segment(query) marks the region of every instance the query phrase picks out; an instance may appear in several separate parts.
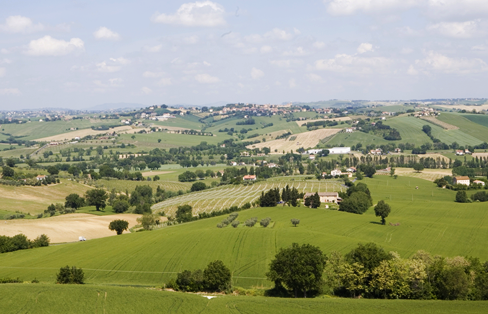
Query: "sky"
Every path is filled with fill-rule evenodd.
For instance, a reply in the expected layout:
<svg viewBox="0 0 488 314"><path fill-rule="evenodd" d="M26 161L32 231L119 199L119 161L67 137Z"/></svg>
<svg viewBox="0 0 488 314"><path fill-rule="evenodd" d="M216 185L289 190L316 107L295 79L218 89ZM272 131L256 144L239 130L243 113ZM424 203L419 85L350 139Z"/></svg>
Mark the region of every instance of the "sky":
<svg viewBox="0 0 488 314"><path fill-rule="evenodd" d="M297 1L283 0L151 1L52 0L34 1L2 1L0 13L0 110L52 107L83 109L106 103L171 104L207 105L240 102L261 103L305 102L333 99L363 99L380 100L444 98L487 97L488 59L488 0L315 0Z"/></svg>

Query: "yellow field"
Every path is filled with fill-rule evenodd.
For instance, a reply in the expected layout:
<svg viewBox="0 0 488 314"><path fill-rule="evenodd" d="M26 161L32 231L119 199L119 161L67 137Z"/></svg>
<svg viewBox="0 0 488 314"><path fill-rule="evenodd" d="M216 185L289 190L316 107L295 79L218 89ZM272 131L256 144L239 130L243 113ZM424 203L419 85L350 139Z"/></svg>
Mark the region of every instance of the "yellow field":
<svg viewBox="0 0 488 314"><path fill-rule="evenodd" d="M55 141L62 141L71 140L77 137L82 138L89 135L93 135L104 134L108 132L125 133L137 133L143 129L134 129L130 126L121 126L119 127L112 128L109 130L98 130L86 129L78 130L71 132L64 133L48 137L40 138L34 141L42 141L46 142Z"/></svg>
<svg viewBox="0 0 488 314"><path fill-rule="evenodd" d="M269 147L272 154L277 150L280 154L283 150L287 152L292 150L295 151L299 148L302 147L306 149L315 147L320 141L322 139L335 134L341 131L341 129L320 129L312 131L298 134L294 135L287 139L282 139L265 142L251 145L247 146L248 149ZM295 136L297 137L292 141L289 139Z"/></svg>
<svg viewBox="0 0 488 314"><path fill-rule="evenodd" d="M426 120L447 130L455 130L460 128L456 126L455 126L439 120L435 117L419 117L423 120Z"/></svg>
<svg viewBox="0 0 488 314"><path fill-rule="evenodd" d="M488 157L488 153L474 153L472 154L473 158L477 157L480 158L484 158Z"/></svg>
<svg viewBox="0 0 488 314"><path fill-rule="evenodd" d="M436 105L437 107L441 107L449 109L456 109L470 111L477 110L475 111L480 112L484 110L488 110L488 104L482 104L484 105L477 106L459 105Z"/></svg>
<svg viewBox="0 0 488 314"><path fill-rule="evenodd" d="M0 185L0 210L4 210L12 212L19 211L27 213L35 214L43 212L51 203L64 203L66 196L72 193L84 194L90 187L68 180L63 180L60 184L45 186L22 186L16 187L12 186Z"/></svg>
<svg viewBox="0 0 488 314"><path fill-rule="evenodd" d="M399 176L411 177L416 178L427 180L432 182L437 179L439 178L443 178L444 176L448 176L452 175L452 170L450 169L425 169L423 170L419 173L411 168L395 168L395 174ZM388 173L383 173L389 175L389 171Z"/></svg>
<svg viewBox="0 0 488 314"><path fill-rule="evenodd" d="M20 233L26 235L29 239L33 239L42 234L46 234L50 239L52 243L57 243L78 241L80 236L84 236L87 240L116 235L116 233L108 229L110 222L116 219L121 219L129 222L129 228L134 227L137 223L136 219L141 215L129 214L122 214L102 216L98 216L89 214L77 213L39 219L23 219L4 221L0 221L0 235L13 236ZM164 222L167 217L161 217Z"/></svg>
<svg viewBox="0 0 488 314"><path fill-rule="evenodd" d="M325 119L318 119L312 120L296 121L297 125L301 127L301 126L310 122L323 121L347 121L352 119L349 117L337 117L339 118Z"/></svg>

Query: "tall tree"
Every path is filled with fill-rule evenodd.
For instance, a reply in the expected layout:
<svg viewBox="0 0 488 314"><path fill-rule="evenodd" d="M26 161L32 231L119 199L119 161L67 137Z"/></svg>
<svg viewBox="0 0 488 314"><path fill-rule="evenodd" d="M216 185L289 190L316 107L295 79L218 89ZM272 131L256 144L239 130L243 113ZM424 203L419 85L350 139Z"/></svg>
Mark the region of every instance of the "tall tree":
<svg viewBox="0 0 488 314"><path fill-rule="evenodd" d="M85 196L87 203L91 206L95 206L97 211L101 210L100 209L100 208L104 209L106 206L106 201L108 197L108 196L105 190L101 189L91 189L86 192Z"/></svg>
<svg viewBox="0 0 488 314"><path fill-rule="evenodd" d="M389 215L391 211L391 207L386 203L385 204L384 200L380 200L374 208L375 213L376 217L381 217L381 221L384 226L386 222L385 218Z"/></svg>

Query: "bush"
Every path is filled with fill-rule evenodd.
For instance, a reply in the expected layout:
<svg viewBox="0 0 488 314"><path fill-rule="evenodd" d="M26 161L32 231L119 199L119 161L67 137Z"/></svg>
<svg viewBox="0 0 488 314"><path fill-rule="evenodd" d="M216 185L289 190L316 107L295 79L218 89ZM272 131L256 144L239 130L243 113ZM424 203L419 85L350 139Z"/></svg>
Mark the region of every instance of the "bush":
<svg viewBox="0 0 488 314"><path fill-rule="evenodd" d="M257 217L253 217L245 221L245 225L249 227L253 227L257 222Z"/></svg>
<svg viewBox="0 0 488 314"><path fill-rule="evenodd" d="M295 228L300 222L300 220L298 219L293 218L295 219L291 219L291 222L294 226Z"/></svg>
<svg viewBox="0 0 488 314"><path fill-rule="evenodd" d="M203 278L206 291L215 291L219 292L224 291L229 291L231 288L231 273L229 269L224 265L222 261L217 260L208 264L207 268L203 271Z"/></svg>
<svg viewBox="0 0 488 314"><path fill-rule="evenodd" d="M237 220L236 220L231 223L232 227L237 228L239 225L241 223Z"/></svg>
<svg viewBox="0 0 488 314"><path fill-rule="evenodd" d="M202 270L198 269L194 271L185 270L177 275L177 278L175 282L178 289L182 291L196 292L204 290L204 281L203 274Z"/></svg>
<svg viewBox="0 0 488 314"><path fill-rule="evenodd" d="M339 207L339 211L343 211L352 213L361 214L362 214L368 210L368 209L371 205L371 201L367 194L363 192L354 192L356 193L352 193L349 197L342 201Z"/></svg>
<svg viewBox="0 0 488 314"><path fill-rule="evenodd" d="M17 277L16 279L14 279L10 278L6 277L8 278L0 278L0 284L11 283L21 283L24 282Z"/></svg>
<svg viewBox="0 0 488 314"><path fill-rule="evenodd" d="M129 206L130 206L128 202L124 200L115 200L112 207L115 213L122 213L126 212L129 208Z"/></svg>
<svg viewBox="0 0 488 314"><path fill-rule="evenodd" d="M121 234L128 229L129 224L128 221L119 219L111 222L110 221L109 228L110 230L115 231L116 231L117 235L119 235Z"/></svg>
<svg viewBox="0 0 488 314"><path fill-rule="evenodd" d="M181 205L180 207L179 205L176 214L176 219L178 223L188 222L189 221L193 220L192 209L193 208L189 205Z"/></svg>
<svg viewBox="0 0 488 314"><path fill-rule="evenodd" d="M83 284L84 282L84 273L82 269L80 268L76 268L75 266L69 267L70 266L66 266L61 268L60 267L60 271L57 275L56 283L63 284Z"/></svg>
<svg viewBox="0 0 488 314"><path fill-rule="evenodd" d="M206 184L203 182L197 182L192 185L191 190L192 192L204 190L207 188Z"/></svg>
<svg viewBox="0 0 488 314"><path fill-rule="evenodd" d="M32 247L36 248L37 247L45 247L49 246L50 242L50 240L48 236L44 234L42 234L32 241Z"/></svg>
<svg viewBox="0 0 488 314"><path fill-rule="evenodd" d="M462 203L466 203L469 202L466 191L462 190L463 191L458 191L456 194L456 202Z"/></svg>
<svg viewBox="0 0 488 314"><path fill-rule="evenodd" d="M268 218L265 218L260 221L260 225L263 227L267 227L270 223L271 222L271 218L270 217L266 217Z"/></svg>

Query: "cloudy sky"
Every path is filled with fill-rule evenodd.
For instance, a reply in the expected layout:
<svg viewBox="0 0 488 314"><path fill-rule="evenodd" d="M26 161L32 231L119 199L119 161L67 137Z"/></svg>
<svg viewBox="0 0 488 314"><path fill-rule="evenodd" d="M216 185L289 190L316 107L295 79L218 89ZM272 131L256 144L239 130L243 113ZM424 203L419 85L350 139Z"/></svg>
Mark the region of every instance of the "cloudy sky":
<svg viewBox="0 0 488 314"><path fill-rule="evenodd" d="M199 105L226 102L280 103L290 101L312 101L332 99L402 99L468 97L487 97L488 59L488 0L323 0L289 1L222 0L193 2L140 0L136 1L55 0L33 1L3 1L0 13L0 109L46 107L87 108L104 103L179 104Z"/></svg>

